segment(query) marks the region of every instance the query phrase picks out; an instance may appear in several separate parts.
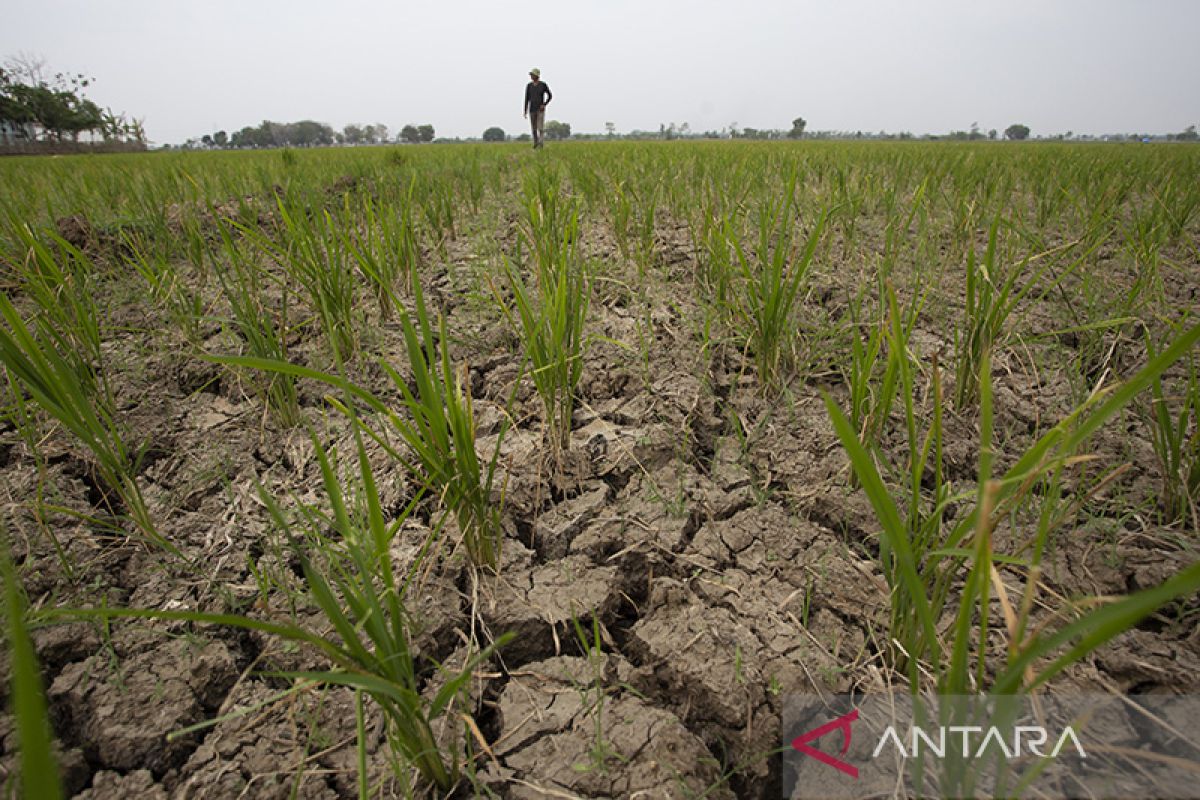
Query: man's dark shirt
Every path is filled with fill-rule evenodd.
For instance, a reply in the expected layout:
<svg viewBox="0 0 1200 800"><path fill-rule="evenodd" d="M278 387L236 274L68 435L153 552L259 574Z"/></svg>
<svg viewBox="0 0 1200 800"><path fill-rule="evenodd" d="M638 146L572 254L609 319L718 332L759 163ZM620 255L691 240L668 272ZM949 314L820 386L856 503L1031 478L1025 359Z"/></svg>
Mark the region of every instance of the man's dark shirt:
<svg viewBox="0 0 1200 800"><path fill-rule="evenodd" d="M552 98L552 94L547 84L540 81L536 83L531 81L527 85L525 93L525 100L523 109L523 113L540 111Z"/></svg>

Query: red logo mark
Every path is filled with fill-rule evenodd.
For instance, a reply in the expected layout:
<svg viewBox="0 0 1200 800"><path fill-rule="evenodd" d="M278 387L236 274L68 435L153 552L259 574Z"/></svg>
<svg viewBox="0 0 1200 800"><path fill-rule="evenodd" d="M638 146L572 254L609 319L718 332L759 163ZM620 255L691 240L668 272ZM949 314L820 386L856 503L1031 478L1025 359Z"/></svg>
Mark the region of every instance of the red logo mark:
<svg viewBox="0 0 1200 800"><path fill-rule="evenodd" d="M808 743L817 739L832 731L841 729L843 737L843 741L840 755L845 755L851 743L851 724L859 718L858 710L855 709L847 714L799 736L792 741L792 746L795 750L809 755L827 765L833 767L855 779L859 778L859 770L852 765L808 745Z"/></svg>

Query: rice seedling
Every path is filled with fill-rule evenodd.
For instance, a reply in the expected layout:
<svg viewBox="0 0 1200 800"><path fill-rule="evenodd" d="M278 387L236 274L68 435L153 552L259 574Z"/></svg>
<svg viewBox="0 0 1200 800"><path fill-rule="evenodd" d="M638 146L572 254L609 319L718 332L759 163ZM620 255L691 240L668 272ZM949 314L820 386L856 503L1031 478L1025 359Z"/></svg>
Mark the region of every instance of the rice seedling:
<svg viewBox="0 0 1200 800"><path fill-rule="evenodd" d="M921 672L926 669L939 693L964 694L986 689L1000 695L1031 691L1164 604L1200 589L1200 562L1158 586L1093 608L1061 609L1072 621L1053 631L1033 627L1032 616L1042 561L1054 531L1066 521L1075 507L1061 508L1062 485L1082 446L1097 429L1127 406L1200 341L1200 325L1180 334L1125 383L1096 396L1038 439L1003 476L993 478L993 417L989 358L985 352L982 365L980 458L973 507L947 530L943 528L944 509L950 498L940 477L940 383L934 369L935 414L929 431L919 444L910 429L909 451L922 457L913 461L914 481L897 503L845 415L827 395L826 403L833 425L881 525L880 557L892 591L891 639L895 644L894 660L908 676L913 692L922 686ZM993 553L994 531L1020 509L1033 509L1036 527L1025 548L1031 555ZM997 592L1004 607L1008 644L1006 660L989 680L985 662L991 590ZM997 572L997 564L1026 570L1025 596L1013 607ZM932 513L923 517L919 510L920 474L931 451L936 474ZM953 611L954 622L947 642L938 634L943 615ZM957 610L948 605L951 589L961 583L962 591ZM972 669L970 651L973 641L979 649Z"/></svg>
<svg viewBox="0 0 1200 800"><path fill-rule="evenodd" d="M579 233L578 209L560 210L555 194L527 198L528 229L525 234L535 261L537 281L536 289L530 289L517 266L505 258L505 273L512 293L516 314L496 291L497 301L512 327L520 334L527 362L531 365L530 376L543 403L550 440L558 453L568 449L577 387L582 376L584 352L588 341L584 331L590 303L590 280L576 250Z"/></svg>
<svg viewBox="0 0 1200 800"><path fill-rule="evenodd" d="M6 295L0 295L0 316L5 324L0 330L0 360L9 374L40 408L77 439L91 455L106 509L113 518L127 517L146 540L176 555L180 552L160 535L137 480L139 453L127 444L109 394L80 372L78 364L62 355L62 343L32 332Z"/></svg>
<svg viewBox="0 0 1200 800"><path fill-rule="evenodd" d="M850 393L850 419L864 448L871 452L875 450L880 436L890 416L898 394L903 393L906 427L911 431L915 430L916 419L912 403L913 369L909 343L924 300L919 294L908 308L901 312L893 286L883 280L881 272L879 281L880 307L877 319L869 323L865 341L858 329L860 324L862 293L850 302L851 332L851 352L848 368L844 370L844 377ZM917 455L910 452L910 459ZM880 361L883 365L880 376Z"/></svg>
<svg viewBox="0 0 1200 800"><path fill-rule="evenodd" d="M17 777L21 794L26 797L53 800L64 797L52 744L53 739L38 661L27 627L28 610L19 579L8 548L9 535L6 524L0 519L0 579L3 583L4 601L5 635L11 681L11 711L16 729L20 771Z"/></svg>
<svg viewBox="0 0 1200 800"><path fill-rule="evenodd" d="M81 382L106 395L109 391L103 382L100 321L103 316L97 304L96 279L97 270L86 254L57 235L49 232L43 234L49 245L27 225L18 225L16 231L23 256L16 265L16 276L23 292L36 306L36 325L40 335L54 342L60 354L74 365Z"/></svg>
<svg viewBox="0 0 1200 800"><path fill-rule="evenodd" d="M449 357L445 319L440 320L436 338L419 283L415 275L412 284L416 321L402 311L400 319L414 391L406 377L384 361L382 367L401 396L403 409L412 417L407 419L372 393L337 375L273 359L231 356L211 357L218 363L253 368L293 378L310 378L334 387L377 412L415 457L415 461L400 450L387 434L362 425L367 434L416 477L454 515L469 559L476 565L493 569L498 565L501 536L500 517L501 505L492 500L498 456L503 438L503 429L488 463L481 468L474 443L476 433L472 397L465 387L466 370L455 367ZM333 402L357 421L350 405Z"/></svg>
<svg viewBox="0 0 1200 800"><path fill-rule="evenodd" d="M232 313L232 326L253 358L286 361L288 352L287 339L290 331L288 311L288 291L281 290L281 302L278 315L266 305L264 273L249 259L231 230L230 223L218 219L218 229L226 261L214 269ZM266 382L256 382L256 388L267 407L286 428L294 426L300 422L300 406L294 376L284 373L268 375Z"/></svg>
<svg viewBox="0 0 1200 800"><path fill-rule="evenodd" d="M359 341L355 308L356 279L350 264L351 258L340 220L336 220L327 208L311 212L301 207L291 207L280 198L278 202L278 211L283 222L282 241L275 242L253 229L247 229L252 240L302 287L309 303L318 316L332 353L338 358L350 359L357 350Z"/></svg>
<svg viewBox="0 0 1200 800"><path fill-rule="evenodd" d="M724 234L733 249L741 279L734 288L734 304L748 350L752 353L763 390L779 388L785 368L793 356L791 350L794 340L794 310L823 231L827 215L823 210L810 230L804 248L798 254L793 251L793 200L796 175L791 174L783 199L766 201L757 214L757 237L754 249L748 252L727 219Z"/></svg>
<svg viewBox="0 0 1200 800"><path fill-rule="evenodd" d="M416 272L420 257L420 250L412 217L412 183L404 201L394 208L364 196L358 208L352 209L347 198L345 213L347 223L340 226L340 233L344 239L344 248L351 256L361 272L374 288L381 315L389 319L397 308L396 288ZM354 222L353 210L361 217L362 223Z"/></svg>
<svg viewBox="0 0 1200 800"><path fill-rule="evenodd" d="M124 259L144 280L152 300L164 309L173 329L178 330L187 342L198 344L200 340L200 330L206 315L203 299L199 291L193 289L186 284L178 267L160 250L152 250L138 237L126 235L124 241L127 254Z"/></svg>
<svg viewBox="0 0 1200 800"><path fill-rule="evenodd" d="M405 604L408 591L415 586L432 544L432 534L406 573L396 574L390 547L421 497L420 493L391 520L387 520L358 427L355 431L357 472L348 484L339 478L336 454L329 454L314 435L312 439L321 474L328 510L296 501L292 514L260 486L259 495L274 522L291 543L310 595L329 631L232 614L111 608L62 610L48 613L48 618L148 618L230 626L265 633L311 649L331 663L330 669L286 672L281 677L350 688L374 700L384 715L388 745L406 768L414 769L426 784L444 792L452 789L472 763L470 738L459 741L438 734L439 721L467 713L459 707L461 693L477 667L512 638L504 635L466 660L461 669L426 672L412 642L413 620ZM364 786L365 746L359 710L359 787Z"/></svg>
<svg viewBox="0 0 1200 800"><path fill-rule="evenodd" d="M1149 408L1142 413L1151 432L1150 438L1162 475L1162 491L1159 499L1162 521L1166 524L1185 521L1190 515L1194 525L1200 526L1197 504L1200 500L1200 381L1197 376L1195 353L1187 357L1184 374L1174 394L1168 395L1164 388L1162 377L1157 375L1152 382ZM1153 361L1158 351L1148 330L1145 335L1147 357ZM1172 326L1171 330L1178 335L1178 327Z"/></svg>
<svg viewBox="0 0 1200 800"><path fill-rule="evenodd" d="M998 253L998 235L1002 219L997 215L990 226L987 245L981 259L977 257L974 247L968 250L966 268L966 292L963 321L954 333L956 360L955 407L961 412L978 398L980 367L984 352L993 352L1004 344L1006 323L1020 305L1036 291L1035 298L1041 298L1080 268L1090 253L1084 251L1061 271L1053 271L1051 279L1042 281L1047 272L1051 272L1058 256L1076 247L1077 242L1071 242L1025 258L1015 267L1005 268ZM1028 267L1040 260L1042 265L1027 275Z"/></svg>

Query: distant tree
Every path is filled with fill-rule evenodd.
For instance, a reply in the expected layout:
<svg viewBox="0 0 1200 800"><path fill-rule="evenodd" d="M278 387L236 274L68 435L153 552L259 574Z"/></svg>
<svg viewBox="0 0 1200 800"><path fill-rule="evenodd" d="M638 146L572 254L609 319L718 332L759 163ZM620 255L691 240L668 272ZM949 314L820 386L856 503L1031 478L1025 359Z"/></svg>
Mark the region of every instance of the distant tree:
<svg viewBox="0 0 1200 800"><path fill-rule="evenodd" d="M527 133L522 133L516 137L515 141L527 143L531 140L531 135Z"/></svg>
<svg viewBox="0 0 1200 800"><path fill-rule="evenodd" d="M212 147L214 144L214 140L212 136L208 134L206 134L201 137L201 143L206 147Z"/></svg>
<svg viewBox="0 0 1200 800"><path fill-rule="evenodd" d="M139 141L124 120L102 110L82 93L93 81L82 74L57 73L47 80L44 62L34 56L9 59L0 69L0 120L20 138L31 139L43 138L61 141L65 138L76 140L85 131L99 132L108 140L115 137L129 137Z"/></svg>
<svg viewBox="0 0 1200 800"><path fill-rule="evenodd" d="M505 132L500 127L489 127L482 135L483 141L488 142L503 142L506 138Z"/></svg>
<svg viewBox="0 0 1200 800"><path fill-rule="evenodd" d="M424 124L417 127L420 142L428 143L432 142L435 135L435 130L433 125L429 124Z"/></svg>
<svg viewBox="0 0 1200 800"><path fill-rule="evenodd" d="M376 137L378 143L387 143L389 139L389 127L385 124L376 122L373 126Z"/></svg>
<svg viewBox="0 0 1200 800"><path fill-rule="evenodd" d="M415 144L421 142L421 134L418 128L411 124L407 124L401 129L400 138L405 142Z"/></svg>
<svg viewBox="0 0 1200 800"><path fill-rule="evenodd" d="M213 140L216 146L223 148L228 145L228 134L223 130L218 130L213 136Z"/></svg>
<svg viewBox="0 0 1200 800"><path fill-rule="evenodd" d="M563 140L568 139L571 135L571 128L569 123L564 123L556 120L546 121L544 128L545 138L552 140Z"/></svg>
<svg viewBox="0 0 1200 800"><path fill-rule="evenodd" d="M802 138L807 124L806 119L799 117L793 120L791 130L786 134L790 138L797 139Z"/></svg>
<svg viewBox="0 0 1200 800"><path fill-rule="evenodd" d="M606 132L609 137L613 137L615 134L615 123L611 122L606 122L605 124Z"/></svg>
<svg viewBox="0 0 1200 800"><path fill-rule="evenodd" d="M1004 134L1006 139L1019 141L1027 139L1030 133L1030 128L1022 124L1012 124L1005 129Z"/></svg>
<svg viewBox="0 0 1200 800"><path fill-rule="evenodd" d="M303 147L319 146L332 144L334 140L332 128L325 124L311 120L303 120L295 123L281 125L277 135L281 135L283 140L280 144L286 146L291 145Z"/></svg>
<svg viewBox="0 0 1200 800"><path fill-rule="evenodd" d="M1193 142L1200 139L1200 134L1197 133L1196 126L1195 124L1187 126L1183 132L1177 134L1175 138L1179 141L1186 141Z"/></svg>
<svg viewBox="0 0 1200 800"><path fill-rule="evenodd" d="M973 141L983 139L984 135L981 131L978 122L972 122L968 135L968 139Z"/></svg>
<svg viewBox="0 0 1200 800"><path fill-rule="evenodd" d="M349 145L357 145L365 142L365 132L361 126L357 124L347 124L342 131L344 142Z"/></svg>
<svg viewBox="0 0 1200 800"><path fill-rule="evenodd" d="M987 135L989 140L996 140L998 136L998 131L995 129L990 129Z"/></svg>

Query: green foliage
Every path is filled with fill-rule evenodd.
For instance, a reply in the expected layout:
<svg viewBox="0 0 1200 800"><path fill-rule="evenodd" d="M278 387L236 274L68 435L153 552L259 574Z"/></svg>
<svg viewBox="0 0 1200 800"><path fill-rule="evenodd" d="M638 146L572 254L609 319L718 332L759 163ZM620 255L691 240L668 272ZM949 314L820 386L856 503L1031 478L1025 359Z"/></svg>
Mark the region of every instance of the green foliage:
<svg viewBox="0 0 1200 800"><path fill-rule="evenodd" d="M286 290L281 292L278 310L268 306L266 292L270 277L260 269L243 247L242 240L235 237L235 231L249 231L245 226L218 218L217 225L225 259L213 269L232 312L231 327L244 343L251 358L286 361L288 353L287 344L290 328ZM265 403L285 427L295 426L300 420L299 400L293 376L284 373L271 375L255 385Z"/></svg>
<svg viewBox="0 0 1200 800"><path fill-rule="evenodd" d="M70 357L67 334L55 334L51 329L31 330L6 295L0 295L0 318L5 323L0 329L0 361L9 374L40 408L74 436L91 454L104 497L103 502L113 518L127 517L146 540L174 554L179 551L159 533L137 480L139 454L128 446L117 418L115 406L103 383Z"/></svg>
<svg viewBox="0 0 1200 800"><path fill-rule="evenodd" d="M530 375L543 402L550 441L559 453L568 449L577 387L582 376L584 351L587 341L584 330L589 309L591 287L586 267L578 254L579 214L574 205L560 201L556 184L527 185L525 235L534 258L537 290L531 290L522 277L519 266L506 259L505 270L517 314L496 293L501 306L510 323L521 336L526 358L532 367Z"/></svg>
<svg viewBox="0 0 1200 800"><path fill-rule="evenodd" d="M1027 139L1030 133L1030 129L1027 125L1019 124L1013 124L1007 127L1004 132L1005 139L1021 141Z"/></svg>
<svg viewBox="0 0 1200 800"><path fill-rule="evenodd" d="M734 287L734 304L747 346L755 361L761 386L765 389L780 388L786 368L792 359L794 342L793 313L824 229L827 213L821 212L809 231L807 240L799 254L793 250L795 173L788 178L782 198L766 200L758 211L756 219L757 236L752 249L745 246L729 220L725 226L725 237L734 252L740 279Z"/></svg>
<svg viewBox="0 0 1200 800"><path fill-rule="evenodd" d="M19 786L24 797L54 800L63 796L52 745L52 735L37 657L27 630L27 606L21 589L17 572L8 549L9 533L5 524L0 520L0 580L3 584L4 600L5 637L11 681L11 712L15 722L20 758Z"/></svg>
<svg viewBox="0 0 1200 800"><path fill-rule="evenodd" d="M416 321L403 311L399 317L413 384L388 363L380 364L402 399L402 408L412 417L407 419L375 395L340 376L276 360L251 357L224 356L212 358L219 363L252 368L287 377L316 379L337 389L381 415L391 432L416 456L415 462L399 448L387 431L378 431L361 425L368 435L405 467L454 514L467 554L474 564L494 569L498 566L501 536L500 505L491 500L502 433L488 463L482 469L476 452L473 400L464 386L467 371L453 367L449 356L445 320L441 318L436 336L416 277L412 282ZM344 413L358 421L351 405L334 402Z"/></svg>
<svg viewBox="0 0 1200 800"><path fill-rule="evenodd" d="M1179 388L1171 394L1166 393L1161 375L1153 379L1150 406L1143 413L1151 433L1151 440L1162 474L1162 490L1159 500L1163 523L1185 522L1190 517L1194 525L1200 525L1197 504L1200 500L1200 381L1197 376L1196 356L1193 352L1187 357L1184 376L1174 384ZM1153 360L1158 351L1148 330L1145 335L1147 356Z"/></svg>
<svg viewBox="0 0 1200 800"><path fill-rule="evenodd" d="M951 497L942 478L940 396L935 390L935 415L928 434L918 439L910 422L907 515L891 493L851 424L831 398L825 396L829 415L881 526L880 557L892 592L891 640L897 643L892 658L908 675L911 689L917 692L927 669L940 693L963 694L989 688L999 695L1033 690L1163 604L1200 590L1200 562L1161 585L1087 611L1077 609L1071 622L1054 631L1030 629L1038 573L1054 530L1065 523L1070 510L1061 506L1062 482L1084 442L1100 427L1127 406L1200 341L1200 325L1181 333L1172 343L1125 383L1083 405L1036 441L1003 476L993 479L993 419L989 357L986 352L982 361L980 458L974 506L951 527L944 527L945 508ZM1028 569L1027 595L1017 606L1021 611L1007 619L1008 660L990 680L984 670L988 635L991 588L1002 591L995 573L997 563ZM1031 508L1038 520L1030 557L996 555L993 551L994 531L1021 508ZM952 633L945 642L937 631L954 585L964 581ZM932 498L926 511L921 502L922 477L930 465L935 473ZM972 642L976 642L975 671L970 670Z"/></svg>
<svg viewBox="0 0 1200 800"><path fill-rule="evenodd" d="M262 632L313 649L331 663L333 669L284 673L284 677L349 687L370 697L383 712L389 746L430 785L445 792L455 785L465 764L470 764L469 741L438 739L433 725L441 719L465 713L458 703L476 667L512 638L506 634L475 654L456 670L438 668L425 692L427 676L421 673L412 643L413 622L404 600L426 563L432 539L426 540L419 556L404 575L393 572L391 546L420 497L414 498L393 521L387 522L363 442L355 428L357 474L348 484L339 479L336 462L314 436L313 440L329 510L297 502L294 514L260 488L260 496L276 525L287 536L299 560L310 597L334 635L325 635L302 627L229 614L109 608L58 611L51 616L100 619L143 618L215 624Z"/></svg>
<svg viewBox="0 0 1200 800"><path fill-rule="evenodd" d="M552 141L569 139L571 135L571 128L570 124L554 120L547 120L544 125L544 134L547 139Z"/></svg>

